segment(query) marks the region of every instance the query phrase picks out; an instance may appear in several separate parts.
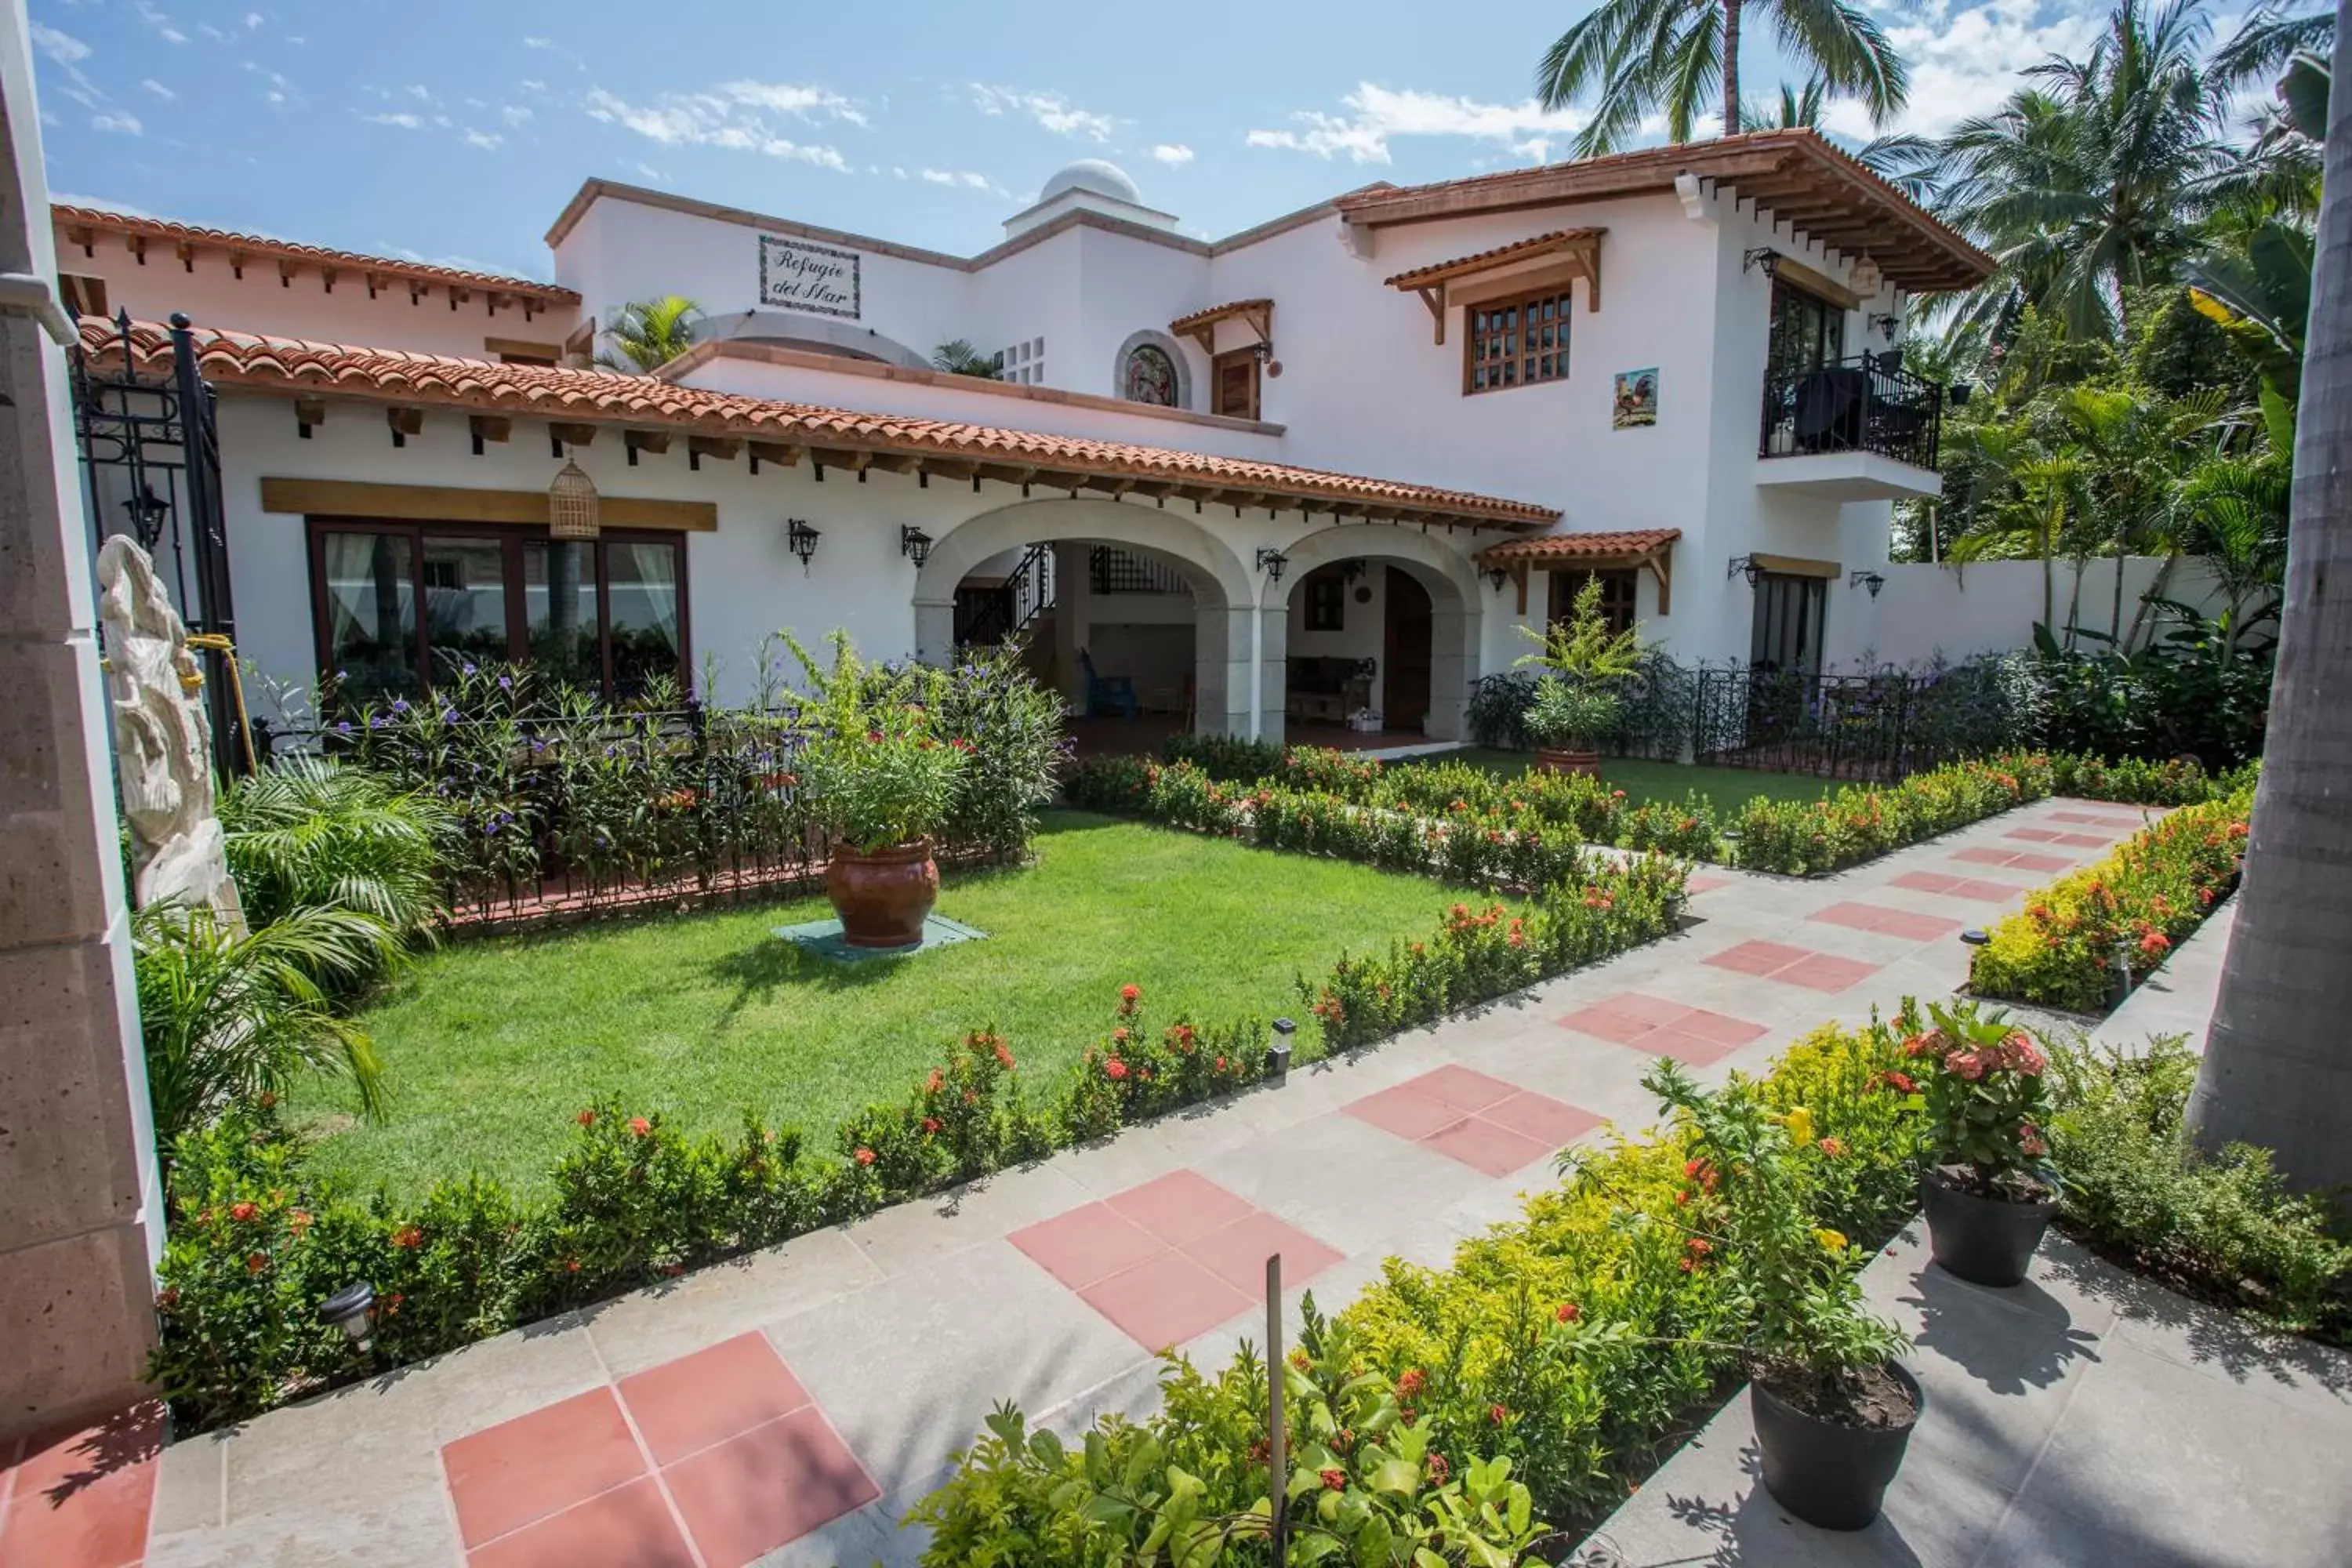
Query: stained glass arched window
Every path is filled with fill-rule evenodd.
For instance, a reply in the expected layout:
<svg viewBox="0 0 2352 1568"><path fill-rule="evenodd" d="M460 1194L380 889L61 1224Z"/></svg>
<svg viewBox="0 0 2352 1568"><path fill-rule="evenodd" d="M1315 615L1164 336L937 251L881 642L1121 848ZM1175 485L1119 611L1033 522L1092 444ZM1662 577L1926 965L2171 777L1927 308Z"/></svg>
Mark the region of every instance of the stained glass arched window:
<svg viewBox="0 0 2352 1568"><path fill-rule="evenodd" d="M1173 407L1181 405L1181 392L1177 367L1169 353L1157 344L1144 342L1130 347L1122 364L1120 377L1121 395L1128 400L1160 406Z"/></svg>

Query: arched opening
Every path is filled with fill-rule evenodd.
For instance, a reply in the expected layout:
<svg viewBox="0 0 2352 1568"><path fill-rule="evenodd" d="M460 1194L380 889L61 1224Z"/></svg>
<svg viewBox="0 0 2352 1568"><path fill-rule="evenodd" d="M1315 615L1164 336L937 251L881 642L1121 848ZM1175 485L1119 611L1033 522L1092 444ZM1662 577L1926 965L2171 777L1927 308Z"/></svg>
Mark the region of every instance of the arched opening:
<svg viewBox="0 0 2352 1568"><path fill-rule="evenodd" d="M1231 551L1197 524L1162 510L1094 498L1028 501L969 520L938 540L919 575L915 599L918 656L934 663L951 660L957 647L1020 637L1034 674L1064 694L1080 751L1147 751L1176 730L1249 733L1249 617L1234 606L1247 602L1247 578Z"/></svg>
<svg viewBox="0 0 2352 1568"><path fill-rule="evenodd" d="M1325 529L1288 547L1289 581L1270 595L1261 623L1262 737L1298 743L1363 747L1461 739L1468 692L1478 673L1480 608L1468 557L1417 531L1360 525Z"/></svg>

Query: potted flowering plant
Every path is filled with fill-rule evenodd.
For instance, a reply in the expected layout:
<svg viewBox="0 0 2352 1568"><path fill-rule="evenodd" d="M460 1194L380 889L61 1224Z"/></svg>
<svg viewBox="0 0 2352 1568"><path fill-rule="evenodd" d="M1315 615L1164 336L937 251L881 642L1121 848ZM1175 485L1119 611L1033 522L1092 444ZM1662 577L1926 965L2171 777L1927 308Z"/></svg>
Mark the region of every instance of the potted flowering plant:
<svg viewBox="0 0 2352 1568"><path fill-rule="evenodd" d="M832 842L825 888L850 946L884 949L919 945L940 886L932 837L946 819L965 756L964 742L939 735L936 717L912 675L866 665L857 658L844 633L834 634L834 664L825 668L795 642L790 645L810 677L814 698L803 713L810 728L798 762L799 778Z"/></svg>
<svg viewBox="0 0 2352 1568"><path fill-rule="evenodd" d="M1523 722L1538 742L1538 763L1552 772L1599 774L1598 743L1617 729L1623 705L1616 685L1638 668L1643 649L1637 626L1612 633L1601 610L1600 579L1593 574L1576 595L1570 616L1542 630L1522 626L1519 632L1539 645L1539 650L1517 661L1542 668Z"/></svg>
<svg viewBox="0 0 2352 1568"><path fill-rule="evenodd" d="M2031 1036L2008 1021L2004 1012L1967 1003L1929 1005L1926 1028L1907 1005L1901 1021L1908 1036L1905 1050L1920 1067L1894 1086L1915 1094L1927 1118L1934 1163L1922 1178L1922 1195L1935 1261L1958 1278L1987 1286L2012 1287L2021 1282L2057 1205L2056 1185L2044 1161L2045 1053Z"/></svg>
<svg viewBox="0 0 2352 1568"><path fill-rule="evenodd" d="M1860 1530L1875 1519L1925 1403L1913 1374L1894 1359L1905 1343L1895 1325L1864 1310L1859 1275L1865 1251L1818 1218L1827 1164L1844 1153L1837 1139L1818 1137L1810 1111L1799 1107L1777 1113L1755 1084L1737 1077L1721 1090L1706 1091L1670 1059L1643 1080L1663 1100L1687 1142L1686 1187L1667 1222L1685 1232L1685 1268L1720 1269L1735 1311L1749 1326L1740 1350L1750 1376L1750 1402L1767 1489L1791 1514L1824 1529Z"/></svg>

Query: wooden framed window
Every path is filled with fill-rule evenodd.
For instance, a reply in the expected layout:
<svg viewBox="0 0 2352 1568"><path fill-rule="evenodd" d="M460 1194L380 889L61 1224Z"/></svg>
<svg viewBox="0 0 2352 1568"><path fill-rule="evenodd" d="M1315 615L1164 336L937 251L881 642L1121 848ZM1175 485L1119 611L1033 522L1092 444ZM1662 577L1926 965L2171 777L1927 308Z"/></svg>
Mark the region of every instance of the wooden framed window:
<svg viewBox="0 0 2352 1568"><path fill-rule="evenodd" d="M1305 629L1308 631L1339 631L1344 629L1347 584L1341 568L1335 566L1306 578Z"/></svg>
<svg viewBox="0 0 2352 1568"><path fill-rule="evenodd" d="M1588 576L1597 577L1601 584L1601 607L1611 632L1623 632L1634 624L1639 568L1626 567L1592 570L1564 569L1549 573L1548 619L1554 624L1567 620Z"/></svg>
<svg viewBox="0 0 2352 1568"><path fill-rule="evenodd" d="M650 678L669 676L687 688L691 679L685 539L673 532L606 529L594 542L551 541L543 527L315 517L307 521L315 641L321 678L333 678L345 698L362 702L420 694L451 668L470 662L527 661L555 678L620 700L642 692Z"/></svg>
<svg viewBox="0 0 2352 1568"><path fill-rule="evenodd" d="M1260 417L1260 363L1255 347L1218 353L1213 361L1213 413L1222 416L1255 420Z"/></svg>
<svg viewBox="0 0 2352 1568"><path fill-rule="evenodd" d="M1564 289L1522 298L1507 298L1466 307L1464 389L1465 395L1567 378L1569 372L1570 293Z"/></svg>

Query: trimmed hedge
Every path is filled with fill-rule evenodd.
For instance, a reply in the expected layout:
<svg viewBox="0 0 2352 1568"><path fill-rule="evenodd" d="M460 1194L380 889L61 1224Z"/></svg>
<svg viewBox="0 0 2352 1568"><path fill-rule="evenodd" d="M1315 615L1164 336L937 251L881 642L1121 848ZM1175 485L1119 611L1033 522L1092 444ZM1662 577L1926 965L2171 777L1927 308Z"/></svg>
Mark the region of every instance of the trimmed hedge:
<svg viewBox="0 0 2352 1568"><path fill-rule="evenodd" d="M2239 792L2221 800L2184 807L2135 835L2095 864L2063 877L2032 894L2023 910L2000 921L1971 958L1969 988L1987 996L2086 1012L2103 1011L2140 978L2162 963L2174 943L2194 931L2237 881L2249 828L2253 790L2250 780Z"/></svg>
<svg viewBox="0 0 2352 1568"><path fill-rule="evenodd" d="M347 1194L307 1164L300 1141L278 1124L268 1102L182 1139L172 1152L171 1233L160 1270L159 1342L150 1370L185 1430L202 1429L753 1248L769 1246L1253 1083L1264 1074L1269 1029L1257 1016L1148 1026L1146 999L1130 985L1117 997L1108 1026L1080 1063L1035 1093L1018 1071L1012 1046L986 1026L969 1033L902 1101L870 1106L835 1130L829 1149L747 1112L738 1137L692 1136L607 1099L587 1106L554 1173L552 1198L529 1203L481 1176L438 1184L419 1205ZM1662 861L1622 868L1597 857L1522 911L1458 906L1425 938L1373 957L1342 956L1327 977L1299 980L1301 994L1322 1005L1293 1045L1300 1063L1514 990L1664 934L1683 897L1683 868ZM374 1359L363 1363L316 1313L328 1295L364 1279L379 1299Z"/></svg>

